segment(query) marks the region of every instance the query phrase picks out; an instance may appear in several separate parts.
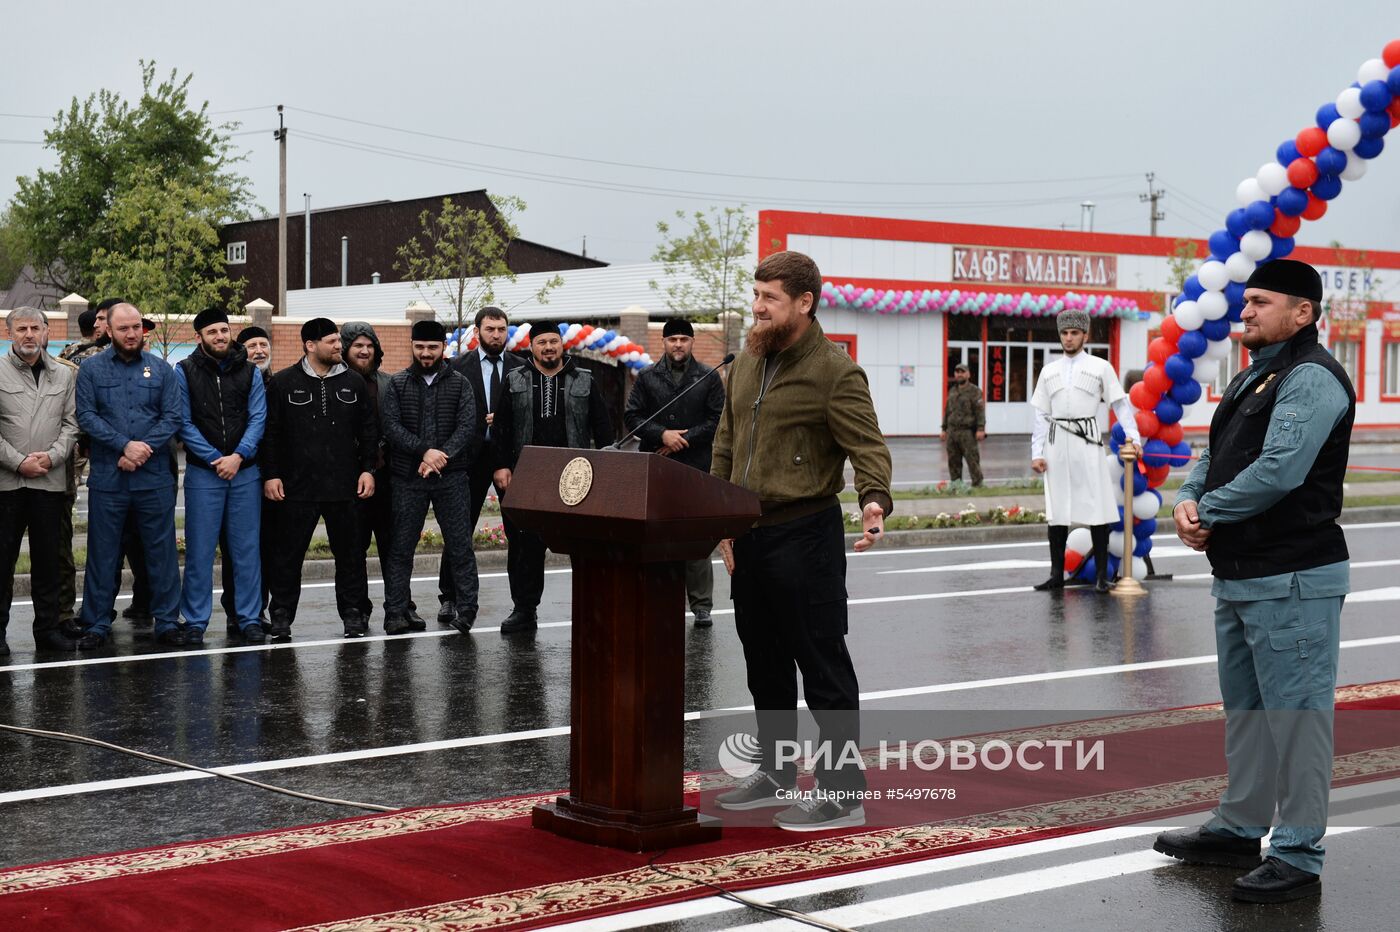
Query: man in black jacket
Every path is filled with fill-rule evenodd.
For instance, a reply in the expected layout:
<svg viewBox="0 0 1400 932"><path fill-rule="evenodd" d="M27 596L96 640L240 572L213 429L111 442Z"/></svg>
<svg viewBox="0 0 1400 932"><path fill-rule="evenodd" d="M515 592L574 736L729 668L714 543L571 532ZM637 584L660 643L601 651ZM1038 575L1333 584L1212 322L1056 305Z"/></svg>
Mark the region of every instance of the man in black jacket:
<svg viewBox="0 0 1400 932"><path fill-rule="evenodd" d="M498 402L503 394L504 379L526 363L518 355L505 352L509 323L506 313L500 308L489 306L479 310L474 319L479 346L474 351L459 354L451 366L471 383L476 404L476 436L481 439L480 452L468 469L469 479L470 527L475 532L486 497L493 484L493 476L499 465L492 427ZM456 616L456 600L452 577L450 548L444 548L439 575L439 624L452 624ZM506 525L508 541L514 525Z"/></svg>
<svg viewBox="0 0 1400 932"><path fill-rule="evenodd" d="M267 390L268 421L262 456L265 497L281 504L271 592L271 633L273 642L288 642L299 599L302 563L319 519L324 518L335 567L336 601L346 637L363 637L368 624L361 610L368 598L366 568L359 542L356 500L374 495L373 470L378 451L378 428L363 377L342 363L340 335L333 321L316 317L301 328L304 352L303 360L273 375Z"/></svg>
<svg viewBox="0 0 1400 932"><path fill-rule="evenodd" d="M710 469L713 442L724 406L724 388L720 379L709 375L713 370L697 361L693 356L694 331L689 321L673 317L663 328L664 358L640 374L628 398L625 410L626 430L638 432L641 451L657 453L707 473ZM712 626L713 588L712 563L708 558L686 562L686 584L689 604L698 628ZM648 423L649 419L698 380L708 378L710 383L707 389L696 389L665 410L663 415Z"/></svg>
<svg viewBox="0 0 1400 932"><path fill-rule="evenodd" d="M560 326L552 321L533 322L530 342L532 363L511 373L504 383L505 397L497 410L493 427L500 465L494 476L497 487L506 494L522 449L526 445L599 449L613 442L614 430L600 388L589 372L564 355ZM538 536L515 526L507 518L504 522L513 535L508 557L508 572L514 608L500 628L502 634L533 632L537 626L537 608L543 592L545 544Z"/></svg>
<svg viewBox="0 0 1400 932"><path fill-rule="evenodd" d="M433 508L450 558L456 599L456 616L453 624L463 635L470 631L477 613L478 581L471 529L468 525L468 468L475 459L479 444L475 401L468 381L445 363L446 332L436 319L415 322L411 334L415 364L391 377L383 399L384 425L389 441L390 468L394 477L394 526L391 536L391 550L386 570L385 633L392 635L413 630L406 616L410 595L413 557L430 504Z"/></svg>

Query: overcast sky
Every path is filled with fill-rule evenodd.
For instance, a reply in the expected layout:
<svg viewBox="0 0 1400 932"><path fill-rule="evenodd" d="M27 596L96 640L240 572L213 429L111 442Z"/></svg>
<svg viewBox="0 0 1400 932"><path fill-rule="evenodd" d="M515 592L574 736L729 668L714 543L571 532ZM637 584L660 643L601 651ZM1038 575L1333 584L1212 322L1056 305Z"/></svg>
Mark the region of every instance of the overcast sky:
<svg viewBox="0 0 1400 932"><path fill-rule="evenodd" d="M194 94L251 134L238 137L260 207L277 210L276 103L288 106L290 210L300 209L306 191L316 207L481 189L521 195L530 205L520 224L525 238L577 250L586 233L590 255L617 262L645 261L655 243L655 221L677 210L727 204L1025 226L1080 227L1080 200L1096 201L1095 230L1147 233L1146 171L1165 189L1163 234L1204 236L1234 207L1233 190L1355 78L1358 66L1400 33L1394 2L975 2L548 2L522 3L241 0L224 4L48 1L5 5L0 138L0 201L13 196L16 177L51 163L52 153L37 144L48 115L104 86L129 96L139 92L139 58L194 74ZM1400 151L1385 151L1299 241L1400 251Z"/></svg>

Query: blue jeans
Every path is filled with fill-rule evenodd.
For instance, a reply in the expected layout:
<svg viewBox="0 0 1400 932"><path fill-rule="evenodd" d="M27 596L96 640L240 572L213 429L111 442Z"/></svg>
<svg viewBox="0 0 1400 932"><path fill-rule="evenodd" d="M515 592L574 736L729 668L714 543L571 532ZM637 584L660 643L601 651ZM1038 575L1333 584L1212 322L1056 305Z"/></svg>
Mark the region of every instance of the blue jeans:
<svg viewBox="0 0 1400 932"><path fill-rule="evenodd" d="M1277 807L1278 817L1268 854L1304 871L1321 874L1325 850L1320 843L1325 832L1333 756L1333 711L1340 636L1340 619L1344 597L1301 599L1296 580L1288 597L1255 601L1218 600L1215 615L1219 677L1226 718L1226 750L1229 784L1206 828L1214 832L1248 838L1264 837Z"/></svg>
<svg viewBox="0 0 1400 932"><path fill-rule="evenodd" d="M206 630L213 610L212 571L216 547L224 532L235 578L223 582L234 587L237 622L240 630L259 622L262 589L260 547L262 485L256 465L239 472L232 482L222 480L212 471L194 467L187 469L185 482L186 554L181 613L191 629Z"/></svg>
<svg viewBox="0 0 1400 932"><path fill-rule="evenodd" d="M146 558L151 588L151 612L154 618L154 633L158 635L178 626L180 580L174 521L176 490L173 484L163 488L131 492L90 490L88 510L88 535L81 623L86 631L105 636L110 633L122 552L122 534L129 514L135 526Z"/></svg>

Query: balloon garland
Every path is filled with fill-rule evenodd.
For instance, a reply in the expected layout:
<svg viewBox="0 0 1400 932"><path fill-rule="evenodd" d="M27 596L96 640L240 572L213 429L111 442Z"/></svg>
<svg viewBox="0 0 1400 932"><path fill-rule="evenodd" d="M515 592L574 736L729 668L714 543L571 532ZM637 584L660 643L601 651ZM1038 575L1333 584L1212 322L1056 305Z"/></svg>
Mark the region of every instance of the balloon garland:
<svg viewBox="0 0 1400 932"><path fill-rule="evenodd" d="M559 330L566 349L575 349L610 358L621 364L638 371L652 364L652 359L642 346L613 331L586 324L560 323ZM478 344L475 325L456 329L448 335L447 357L475 350ZM528 345L531 332L531 324L509 325L506 351L515 351Z"/></svg>
<svg viewBox="0 0 1400 932"><path fill-rule="evenodd" d="M1231 333L1242 330L1244 283L1258 265L1290 255L1303 220L1319 220L1347 183L1363 178L1369 161L1383 152L1385 135L1400 123L1400 38L1386 44L1381 57L1362 63L1354 83L1316 111L1315 122L1278 146L1275 159L1236 186L1237 208L1226 215L1224 227L1208 237L1210 255L1185 282L1148 353L1150 363L1129 394L1144 443L1131 506L1135 517L1133 556L1147 555L1162 499L1157 490L1172 468L1188 465L1191 457L1180 423L1186 409L1202 396L1202 383L1213 380L1232 348ZM1125 436L1120 424L1114 426L1110 439L1110 461L1120 506L1120 521L1111 528L1109 573L1114 573L1126 547L1122 518L1123 468L1116 455ZM1074 530L1067 545L1066 573L1093 580L1095 569L1086 528Z"/></svg>
<svg viewBox="0 0 1400 932"><path fill-rule="evenodd" d="M1062 295L997 293L954 290L923 290L919 292L861 288L849 283L839 286L831 282L823 282L820 307L850 309L881 314L917 314L930 313L1034 317L1053 316L1067 309L1084 311L1091 317L1138 319L1140 310L1135 300L1107 295L1081 295L1071 292Z"/></svg>

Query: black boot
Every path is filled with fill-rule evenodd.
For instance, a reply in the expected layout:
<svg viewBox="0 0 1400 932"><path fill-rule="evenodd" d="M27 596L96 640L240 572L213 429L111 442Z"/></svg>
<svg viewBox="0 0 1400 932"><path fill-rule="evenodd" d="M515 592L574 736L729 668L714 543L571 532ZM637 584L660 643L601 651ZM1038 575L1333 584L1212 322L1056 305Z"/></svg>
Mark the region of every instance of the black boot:
<svg viewBox="0 0 1400 932"><path fill-rule="evenodd" d="M1109 524L1090 526L1093 554L1096 566L1096 574L1095 591L1101 593L1107 593L1111 589L1108 579L1108 566L1109 554L1108 545L1110 533Z"/></svg>
<svg viewBox="0 0 1400 932"><path fill-rule="evenodd" d="M1061 525L1048 525L1048 535L1051 558L1051 573L1049 579L1033 588L1038 591L1043 591L1063 589L1064 585L1064 571L1065 557L1069 527Z"/></svg>

